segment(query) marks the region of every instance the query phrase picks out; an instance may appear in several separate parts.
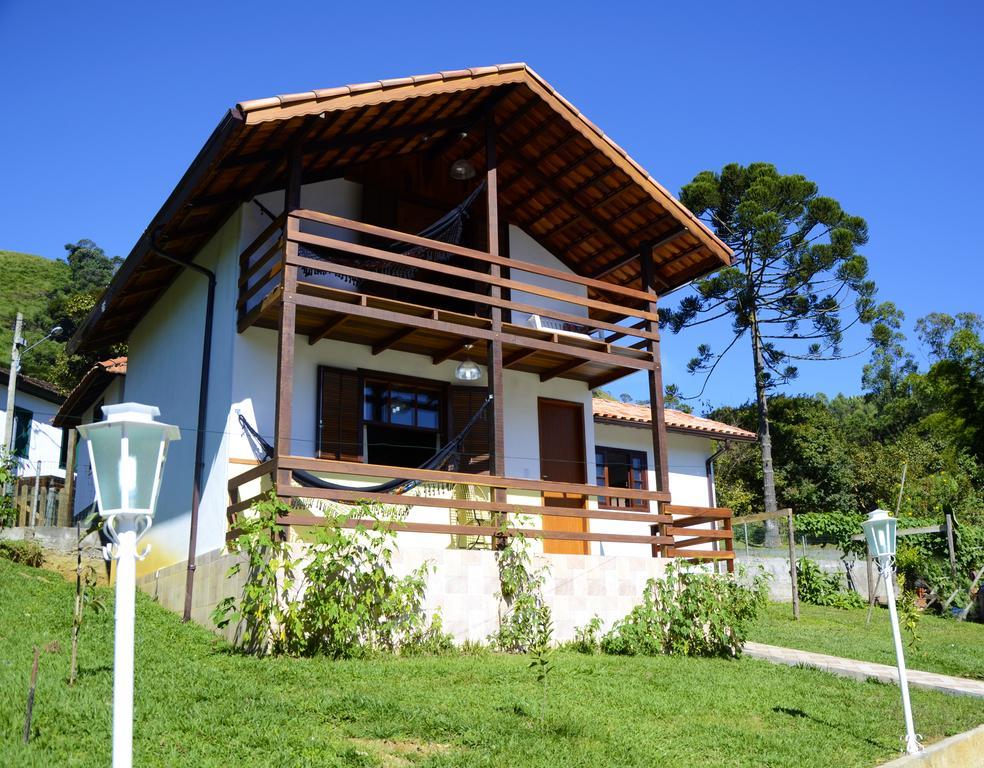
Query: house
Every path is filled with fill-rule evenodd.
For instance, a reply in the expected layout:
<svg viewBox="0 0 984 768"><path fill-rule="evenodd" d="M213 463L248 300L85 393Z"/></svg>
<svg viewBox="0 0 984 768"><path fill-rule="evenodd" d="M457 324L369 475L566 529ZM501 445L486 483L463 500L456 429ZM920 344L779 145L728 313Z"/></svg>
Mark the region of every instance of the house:
<svg viewBox="0 0 984 768"><path fill-rule="evenodd" d="M51 384L19 373L15 397L13 439L13 454L18 463L17 475L21 477L47 476L64 477L65 458L63 449L62 430L52 425L52 419L65 397ZM9 369L0 368L0 402L6 403L10 377ZM6 424L6 411L0 411L0 434L5 434Z"/></svg>
<svg viewBox="0 0 984 768"><path fill-rule="evenodd" d="M221 592L219 559L236 521L269 487L293 509L282 521L294 535L319 522L327 505L351 505L362 499L409 507L399 533L401 558L436 560L445 615L475 611L474 591L489 598L495 590L495 558L485 550L502 516L536 536L558 579L590 567L612 575L613 584L572 586L582 613L596 603L608 610L637 597L642 584L677 551L673 520L696 517L673 506L706 506L707 494L672 489L670 447L662 397L658 296L731 262L728 247L617 145L525 64L512 64L393 79L241 102L224 116L70 343L72 351L127 341L126 399L159 406L163 420L180 426L182 439L171 446L146 560L137 567L165 604L184 604L186 616L205 615ZM646 488L598 488L597 439L613 425L596 422L591 391L637 371L646 375L651 396ZM729 559L733 553L702 550L707 558ZM632 545L634 555L614 556L618 545ZM472 634L482 622L474 616L463 623Z"/></svg>
<svg viewBox="0 0 984 768"><path fill-rule="evenodd" d="M54 525L64 521L69 514L62 491L65 475L65 446L63 431L52 425L52 419L64 398L52 384L20 373L17 377L13 415L12 450L17 478L13 491L17 525ZM10 379L10 369L0 368L0 403L6 404ZM0 414L0 434L6 435L6 413L4 409Z"/></svg>
<svg viewBox="0 0 984 768"><path fill-rule="evenodd" d="M72 512L71 519L76 520L95 503L95 489L87 450L79 450L76 427L102 420L102 406L124 402L127 357L121 356L96 363L89 369L61 405L53 419L54 426L68 432L65 467Z"/></svg>

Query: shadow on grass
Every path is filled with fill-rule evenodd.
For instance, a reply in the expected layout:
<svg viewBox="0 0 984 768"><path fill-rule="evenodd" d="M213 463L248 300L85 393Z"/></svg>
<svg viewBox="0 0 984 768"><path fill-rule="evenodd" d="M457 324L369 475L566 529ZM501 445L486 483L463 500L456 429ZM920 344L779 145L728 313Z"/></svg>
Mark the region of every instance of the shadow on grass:
<svg viewBox="0 0 984 768"><path fill-rule="evenodd" d="M890 749L891 745L886 744L858 734L846 729L842 725L831 722L822 718L814 717L804 710L780 706L774 706L771 711L774 713L788 716L793 718L806 719L834 731L840 736L847 736L859 742L881 749Z"/></svg>

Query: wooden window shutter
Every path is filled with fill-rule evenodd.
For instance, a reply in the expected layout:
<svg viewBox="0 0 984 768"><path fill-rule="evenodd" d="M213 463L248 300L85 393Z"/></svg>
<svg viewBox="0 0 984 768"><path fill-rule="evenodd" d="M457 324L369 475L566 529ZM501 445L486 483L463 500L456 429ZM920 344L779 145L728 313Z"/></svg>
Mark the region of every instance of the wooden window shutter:
<svg viewBox="0 0 984 768"><path fill-rule="evenodd" d="M319 458L358 462L363 462L363 430L362 425L363 403L363 387L361 375L355 371L338 369L321 366L319 370L320 385L319 420Z"/></svg>
<svg viewBox="0 0 984 768"><path fill-rule="evenodd" d="M462 459L460 471L468 473L488 474L490 470L489 452L490 440L488 408L472 427L462 443L461 451ZM471 418L487 399L488 391L486 387L460 386L450 386L449 391L449 399L450 423L449 438L456 436L467 424Z"/></svg>

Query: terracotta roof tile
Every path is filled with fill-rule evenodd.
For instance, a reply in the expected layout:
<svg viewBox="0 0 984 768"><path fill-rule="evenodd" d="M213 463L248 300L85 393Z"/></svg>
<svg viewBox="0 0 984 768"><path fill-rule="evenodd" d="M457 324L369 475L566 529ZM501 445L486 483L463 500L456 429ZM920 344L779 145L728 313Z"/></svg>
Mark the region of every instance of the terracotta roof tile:
<svg viewBox="0 0 984 768"><path fill-rule="evenodd" d="M664 414L667 428L676 431L717 436L746 441L754 441L758 438L755 433L717 421L700 417L673 409L666 408ZM593 412L596 420L609 421L620 421L641 424L651 424L651 410L649 406L645 406L599 398L593 398Z"/></svg>

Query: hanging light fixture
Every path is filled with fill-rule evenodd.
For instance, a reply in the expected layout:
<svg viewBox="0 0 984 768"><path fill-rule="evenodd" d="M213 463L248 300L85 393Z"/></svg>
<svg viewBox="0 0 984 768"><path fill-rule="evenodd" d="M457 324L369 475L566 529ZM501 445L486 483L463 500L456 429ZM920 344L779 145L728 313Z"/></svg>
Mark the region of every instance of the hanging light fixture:
<svg viewBox="0 0 984 768"><path fill-rule="evenodd" d="M450 172L451 179L462 181L471 179L476 176L476 170L473 164L466 158L460 158L451 165Z"/></svg>
<svg viewBox="0 0 984 768"><path fill-rule="evenodd" d="M455 379L462 381L475 381L481 378L481 370L478 365L467 356L473 345L469 344L465 346L466 354L466 358L457 367L455 371Z"/></svg>

